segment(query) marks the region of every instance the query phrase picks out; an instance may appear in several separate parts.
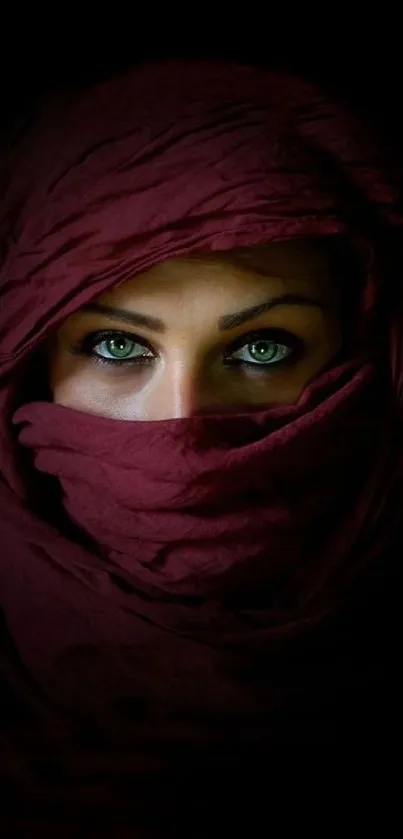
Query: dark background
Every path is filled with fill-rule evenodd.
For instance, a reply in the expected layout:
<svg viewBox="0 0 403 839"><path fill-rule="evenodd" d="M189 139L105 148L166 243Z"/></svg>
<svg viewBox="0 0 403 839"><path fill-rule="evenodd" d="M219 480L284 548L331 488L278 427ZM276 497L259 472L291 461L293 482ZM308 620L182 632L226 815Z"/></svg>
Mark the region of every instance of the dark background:
<svg viewBox="0 0 403 839"><path fill-rule="evenodd" d="M213 58L263 66L302 74L319 82L357 108L399 142L403 135L401 112L403 93L403 41L400 24L385 4L379 4L370 17L367 9L360 15L351 3L340 8L330 4L316 12L305 8L297 14L290 4L282 8L265 4L245 4L241 7L193 6L163 10L159 7L119 6L109 3L107 10L98 7L89 20L83 17L84 7L58 7L44 13L37 9L31 21L24 9L18 9L2 13L2 47L0 51L0 120L4 123L30 109L38 95L65 87L79 87L112 75L128 67L151 60L169 58Z"/></svg>

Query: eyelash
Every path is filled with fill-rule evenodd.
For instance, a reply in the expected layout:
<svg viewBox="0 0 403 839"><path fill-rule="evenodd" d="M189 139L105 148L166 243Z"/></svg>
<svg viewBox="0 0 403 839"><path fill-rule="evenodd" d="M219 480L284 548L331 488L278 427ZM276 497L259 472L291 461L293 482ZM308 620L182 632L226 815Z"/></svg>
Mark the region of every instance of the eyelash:
<svg viewBox="0 0 403 839"><path fill-rule="evenodd" d="M245 334L232 343L224 356L224 360L227 365L239 368L261 370L286 366L296 362L300 357L304 349L304 344L303 340L287 330L281 329L270 329L266 328ZM94 362L111 367L131 367L154 363L155 356L140 355L134 358L126 359L106 359L94 351L95 347L106 340L122 338L154 352L153 348L147 340L132 333L113 330L104 330L90 333L72 347L73 354L90 357ZM230 359L230 356L238 350L251 344L261 340L270 341L286 347L291 351L286 356L278 361L270 362L249 362L239 359Z"/></svg>

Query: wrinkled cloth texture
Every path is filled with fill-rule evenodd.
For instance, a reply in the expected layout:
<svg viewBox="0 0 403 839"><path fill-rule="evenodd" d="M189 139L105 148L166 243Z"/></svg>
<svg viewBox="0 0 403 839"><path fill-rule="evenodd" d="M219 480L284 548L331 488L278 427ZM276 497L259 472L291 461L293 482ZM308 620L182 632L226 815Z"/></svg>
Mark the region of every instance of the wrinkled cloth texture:
<svg viewBox="0 0 403 839"><path fill-rule="evenodd" d="M54 824L78 835L74 812L99 832L108 816L116 829L134 814L147 825L158 804L163 836L179 835L178 810L191 791L206 815L219 805L216 780L258 772L276 745L383 742L389 739L392 693L396 567L401 552L403 319L399 272L390 255L399 242L401 223L399 174L356 120L309 83L257 69L206 63L171 63L141 67L78 93L56 97L42 108L31 131L15 138L3 152L0 287L0 567L2 732L5 778L12 802L22 793L31 818L53 801ZM44 342L70 313L115 285L164 260L201 250L218 251L293 238L342 235L360 250L366 277L361 302L363 335L368 335L382 305L386 314L365 350L322 373L302 394L296 405L229 416L208 416L148 423L111 420L53 404L40 389L34 361ZM187 836L207 835L200 824L187 825Z"/></svg>

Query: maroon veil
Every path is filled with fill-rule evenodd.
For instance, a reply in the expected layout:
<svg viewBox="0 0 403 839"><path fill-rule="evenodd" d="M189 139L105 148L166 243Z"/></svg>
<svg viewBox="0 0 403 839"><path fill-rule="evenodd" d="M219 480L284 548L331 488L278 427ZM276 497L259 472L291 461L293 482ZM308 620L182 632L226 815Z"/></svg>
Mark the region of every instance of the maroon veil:
<svg viewBox="0 0 403 839"><path fill-rule="evenodd" d="M396 564L401 550L403 315L398 249L402 217L399 210L398 172L355 119L309 83L258 69L200 62L155 64L136 69L77 94L57 97L40 110L34 128L3 154L0 285L0 570L2 730L4 773L11 795L22 796L33 814L55 803L54 826L77 810L124 821L135 799L137 816L146 823L157 803L166 818L174 796L172 779L184 776L206 803L206 779L258 770L274 745L380 741L390 735L387 696L392 694ZM362 350L321 374L294 406L236 415L134 423L93 416L49 402L38 361L45 340L70 313L111 287L164 260L199 251L219 251L299 237L343 237L360 256L365 281L360 298Z"/></svg>

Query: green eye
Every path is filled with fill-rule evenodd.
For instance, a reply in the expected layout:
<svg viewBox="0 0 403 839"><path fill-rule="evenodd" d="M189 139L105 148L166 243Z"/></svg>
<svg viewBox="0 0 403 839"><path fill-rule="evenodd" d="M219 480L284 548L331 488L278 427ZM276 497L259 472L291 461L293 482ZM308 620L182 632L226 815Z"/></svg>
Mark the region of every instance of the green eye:
<svg viewBox="0 0 403 839"><path fill-rule="evenodd" d="M293 350L290 346L274 341L266 339L261 339L256 341L246 344L239 350L232 355L233 359L237 360L241 363L253 365L267 365L279 363L292 354Z"/></svg>
<svg viewBox="0 0 403 839"><path fill-rule="evenodd" d="M100 360L105 362L116 363L130 361L134 363L152 360L155 357L148 347L138 341L123 334L119 335L114 334L109 336L98 342L93 344L92 350L94 355Z"/></svg>
<svg viewBox="0 0 403 839"><path fill-rule="evenodd" d="M113 332L104 330L88 334L78 345L73 346L72 350L75 353L92 357L94 361L106 364L115 365L123 364L132 365L144 363L153 361L155 357L153 352L146 342L126 333Z"/></svg>
<svg viewBox="0 0 403 839"><path fill-rule="evenodd" d="M304 348L304 342L293 334L285 330L275 330L271 329L254 332L237 339L224 355L224 364L242 367L267 367L283 363L290 357L296 361L300 358ZM137 365L154 362L156 358L154 350L145 339L141 339L137 336L126 333L107 330L90 333L80 342L72 347L72 353L92 357L94 361L105 364L114 365Z"/></svg>
<svg viewBox="0 0 403 839"><path fill-rule="evenodd" d="M122 336L121 337L111 338L101 342L99 346L102 347L104 346L109 357L116 358L118 360L136 356L131 355L134 348L141 346L135 343L137 342ZM105 356L105 351L98 354Z"/></svg>

